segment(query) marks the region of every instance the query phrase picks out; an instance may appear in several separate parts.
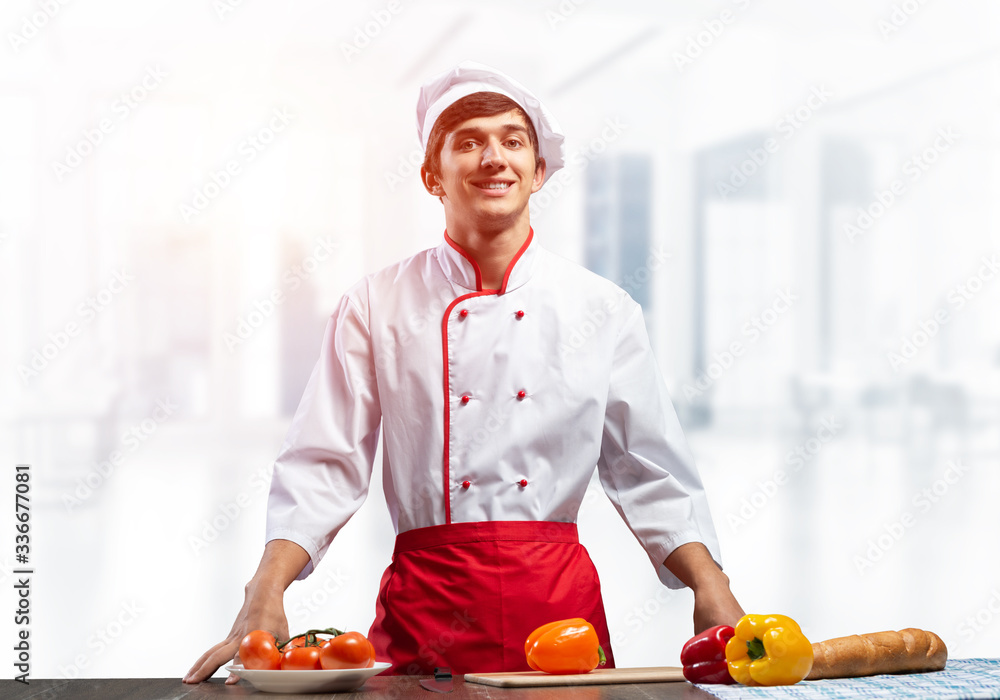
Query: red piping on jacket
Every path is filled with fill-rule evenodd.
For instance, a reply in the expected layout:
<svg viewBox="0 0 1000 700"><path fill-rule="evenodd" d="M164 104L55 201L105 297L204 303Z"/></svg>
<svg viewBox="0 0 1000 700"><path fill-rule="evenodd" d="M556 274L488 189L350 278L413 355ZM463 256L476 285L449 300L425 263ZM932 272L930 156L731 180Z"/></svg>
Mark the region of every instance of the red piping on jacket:
<svg viewBox="0 0 1000 700"><path fill-rule="evenodd" d="M472 264L475 272L477 291L462 295L453 300L445 309L442 321L443 379L444 400L443 482L444 492L445 524L451 524L450 493L450 382L448 360L448 320L451 312L456 305L469 298L493 294L502 295L506 290L510 275L515 265L529 245L533 237L533 229L529 228L529 236L507 266L500 289L482 289L482 275L478 264L456 243L445 233L445 238L448 243Z"/></svg>

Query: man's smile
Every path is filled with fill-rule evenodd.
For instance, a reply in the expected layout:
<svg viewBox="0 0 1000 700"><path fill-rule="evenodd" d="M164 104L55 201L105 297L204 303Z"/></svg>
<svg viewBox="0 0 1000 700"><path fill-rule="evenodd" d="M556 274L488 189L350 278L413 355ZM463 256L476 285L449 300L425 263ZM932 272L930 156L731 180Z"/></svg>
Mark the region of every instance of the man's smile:
<svg viewBox="0 0 1000 700"><path fill-rule="evenodd" d="M473 183L475 187L488 192L500 194L506 193L514 182L509 180L491 179Z"/></svg>

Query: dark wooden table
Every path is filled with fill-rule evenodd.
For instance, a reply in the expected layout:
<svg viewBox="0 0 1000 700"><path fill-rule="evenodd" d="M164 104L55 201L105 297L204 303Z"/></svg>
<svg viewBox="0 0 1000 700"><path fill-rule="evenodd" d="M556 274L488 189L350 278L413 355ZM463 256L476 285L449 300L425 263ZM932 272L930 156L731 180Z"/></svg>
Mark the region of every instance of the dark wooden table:
<svg viewBox="0 0 1000 700"><path fill-rule="evenodd" d="M305 698L326 698L330 700L371 700L417 698L431 699L444 695L424 690L418 680L431 677L399 677L370 678L359 690L350 693L300 694L276 694L257 691L245 681L227 687L220 678L196 685L183 684L179 679L107 679L33 680L27 685L11 680L0 680L0 697L4 700L47 700L51 699L94 700L193 700L199 698L239 698L253 695L265 699L301 700ZM469 698L486 698L497 700L647 700L651 698L670 700L710 700L714 697L685 682L513 689L466 683L461 679L455 679L453 692L446 695L451 700L463 700Z"/></svg>

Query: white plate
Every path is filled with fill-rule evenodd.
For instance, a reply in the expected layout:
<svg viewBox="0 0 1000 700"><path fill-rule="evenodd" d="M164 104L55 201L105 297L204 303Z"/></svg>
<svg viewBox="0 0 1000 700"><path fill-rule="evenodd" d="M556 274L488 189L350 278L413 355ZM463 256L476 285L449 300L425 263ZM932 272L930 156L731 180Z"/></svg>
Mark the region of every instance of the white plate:
<svg viewBox="0 0 1000 700"><path fill-rule="evenodd" d="M373 667L357 669L317 670L256 670L246 669L241 665L230 665L225 668L246 680L254 687L264 692L287 693L317 693L355 690L365 683L367 679L391 667L390 663L376 661Z"/></svg>

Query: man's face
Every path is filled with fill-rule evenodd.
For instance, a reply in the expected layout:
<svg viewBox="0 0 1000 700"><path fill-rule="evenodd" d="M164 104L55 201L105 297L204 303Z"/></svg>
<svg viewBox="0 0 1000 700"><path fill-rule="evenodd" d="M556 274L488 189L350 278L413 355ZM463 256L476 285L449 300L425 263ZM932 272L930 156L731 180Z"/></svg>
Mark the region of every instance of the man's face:
<svg viewBox="0 0 1000 700"><path fill-rule="evenodd" d="M442 197L449 218L457 224L495 230L511 226L522 216L526 216L529 197L543 185L545 168L543 160L535 169L535 154L530 142L524 118L516 111L488 117L474 117L463 122L445 138L440 155L440 172L436 175L424 172L425 185L431 193Z"/></svg>

